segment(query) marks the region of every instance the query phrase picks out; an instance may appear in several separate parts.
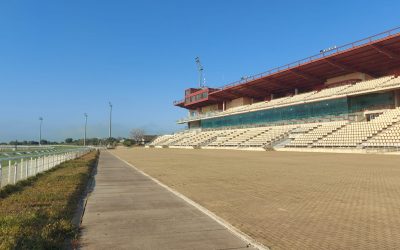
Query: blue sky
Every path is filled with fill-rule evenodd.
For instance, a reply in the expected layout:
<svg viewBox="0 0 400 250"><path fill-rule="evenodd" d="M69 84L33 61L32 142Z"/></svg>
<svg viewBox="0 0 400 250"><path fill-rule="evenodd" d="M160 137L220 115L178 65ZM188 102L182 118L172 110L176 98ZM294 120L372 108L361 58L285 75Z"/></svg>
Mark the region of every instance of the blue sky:
<svg viewBox="0 0 400 250"><path fill-rule="evenodd" d="M37 140L39 123L38 116L44 116L43 138L53 140L62 140L67 137L82 138L85 111L89 114L88 137L106 137L108 133L108 100L114 104L114 136L128 136L130 129L138 127L144 128L149 133L165 133L183 129L174 122L186 115L186 111L172 105L173 100L182 99L184 89L197 85L197 73L194 58L200 56L204 66L207 85L215 87L237 80L242 76L258 73L277 66L318 53L320 49L353 41L400 25L400 1L238 1L232 0L220 1L121 1L79 0L57 1L0 1L0 104L2 116L0 123L0 141L21 140Z"/></svg>

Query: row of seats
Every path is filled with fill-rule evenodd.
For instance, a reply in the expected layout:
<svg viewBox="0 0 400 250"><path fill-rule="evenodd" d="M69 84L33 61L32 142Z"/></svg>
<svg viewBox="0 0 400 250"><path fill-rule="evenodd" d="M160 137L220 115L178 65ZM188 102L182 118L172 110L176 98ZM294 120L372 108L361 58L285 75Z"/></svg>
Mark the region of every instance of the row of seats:
<svg viewBox="0 0 400 250"><path fill-rule="evenodd" d="M194 132L190 131L184 131L186 132L182 132L176 133L172 135L168 135L162 136L158 142L156 141L159 137L155 138L157 139L155 140L148 145L153 146L169 146L179 142L180 141L186 139L194 134Z"/></svg>
<svg viewBox="0 0 400 250"><path fill-rule="evenodd" d="M363 144L364 147L400 147L400 123L397 123L390 127L385 130L381 133L364 143Z"/></svg>
<svg viewBox="0 0 400 250"><path fill-rule="evenodd" d="M311 145L322 138L344 126L349 122L345 121L335 121L333 122L327 122L319 124L316 128L312 130L307 133L301 134L293 139L286 147L307 147Z"/></svg>
<svg viewBox="0 0 400 250"><path fill-rule="evenodd" d="M163 136L159 136L154 140L150 143L148 144L152 146L158 145L166 141L172 137L174 135L161 135Z"/></svg>
<svg viewBox="0 0 400 250"><path fill-rule="evenodd" d="M325 122L285 125L269 126L249 128L229 129L212 130L204 131L199 130L195 131L190 130L172 135L166 135L156 138L149 146L173 146L196 147L269 147L288 140L284 147L306 147L310 148L327 147L350 147L354 148L381 147L400 147L400 108L385 110L384 112L370 121L352 122L346 120Z"/></svg>
<svg viewBox="0 0 400 250"><path fill-rule="evenodd" d="M257 102L257 103L235 107L226 110L222 112L217 112L212 115L220 115L231 114L246 111L252 111L272 107L278 107L284 105L298 103L320 99L343 96L348 95L352 95L366 91L375 91L390 87L400 86L400 77L390 76L386 76L380 78L364 81L353 84L351 84L323 89L319 91L315 91L274 99L270 101Z"/></svg>
<svg viewBox="0 0 400 250"><path fill-rule="evenodd" d="M388 110L369 122L366 121L350 123L346 121L340 122L323 123L317 128L305 134L303 134L293 139L286 147L368 147L375 146L377 142L389 142L391 143L400 142L400 138L396 136L395 129L400 121L400 108ZM391 140L386 140L386 138L391 138Z"/></svg>
<svg viewBox="0 0 400 250"><path fill-rule="evenodd" d="M269 146L283 138L288 136L291 131L301 128L308 130L317 126L314 122L313 124L304 124L286 125L235 129L230 129L207 131L190 131L183 133L181 132L173 135L165 136L161 136L149 144L151 146L157 146L200 147L198 146L207 147L264 147Z"/></svg>

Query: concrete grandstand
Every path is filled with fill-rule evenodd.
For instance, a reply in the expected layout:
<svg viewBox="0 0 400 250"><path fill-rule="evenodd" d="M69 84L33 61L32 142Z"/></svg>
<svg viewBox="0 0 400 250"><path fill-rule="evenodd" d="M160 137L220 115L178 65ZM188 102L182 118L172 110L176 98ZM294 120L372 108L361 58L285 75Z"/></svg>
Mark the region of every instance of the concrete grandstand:
<svg viewBox="0 0 400 250"><path fill-rule="evenodd" d="M158 137L147 146L154 147L262 149L297 150L335 149L368 150L374 149L397 150L400 146L400 27L349 44L322 51L318 54L296 62L288 64L219 88L190 88L185 91L185 100L175 101L174 105L187 109L189 113L188 117L179 120L178 124L187 124L188 129L182 132Z"/></svg>

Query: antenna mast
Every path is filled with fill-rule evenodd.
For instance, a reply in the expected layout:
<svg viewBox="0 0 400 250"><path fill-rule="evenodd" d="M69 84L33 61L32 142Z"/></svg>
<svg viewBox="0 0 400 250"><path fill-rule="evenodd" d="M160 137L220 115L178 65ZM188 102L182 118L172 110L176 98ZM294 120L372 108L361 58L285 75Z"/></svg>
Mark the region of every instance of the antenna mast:
<svg viewBox="0 0 400 250"><path fill-rule="evenodd" d="M195 60L198 70L199 74L199 87L202 88L204 87L204 83L203 72L204 69L200 61L200 58L198 57L196 57Z"/></svg>

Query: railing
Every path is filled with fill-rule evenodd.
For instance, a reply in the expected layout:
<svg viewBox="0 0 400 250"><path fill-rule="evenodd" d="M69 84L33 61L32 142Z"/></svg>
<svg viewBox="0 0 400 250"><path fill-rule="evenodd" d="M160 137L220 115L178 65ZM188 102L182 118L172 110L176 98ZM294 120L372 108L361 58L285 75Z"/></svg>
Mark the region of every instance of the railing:
<svg viewBox="0 0 400 250"><path fill-rule="evenodd" d="M76 149L57 152L46 153L38 155L25 156L4 158L0 158L0 188L10 184L15 184L19 181L26 179L37 174L48 170L66 161L70 160L75 159L89 152L94 149L86 148L79 148L81 149Z"/></svg>
<svg viewBox="0 0 400 250"><path fill-rule="evenodd" d="M265 77L269 75L275 74L285 70L291 69L302 65L308 63L318 60L327 56L330 56L346 50L356 48L376 41L385 38L395 35L400 34L400 26L392 29L360 40L337 47L335 46L329 49L325 50L321 50L321 52L312 56L281 66L268 70L264 72L247 77L241 79L241 80L230 83L223 86L218 89L223 90L235 86L259 79ZM179 101L174 101L174 105L181 102L184 102L184 99Z"/></svg>
<svg viewBox="0 0 400 250"><path fill-rule="evenodd" d="M213 112L209 112L201 114L191 115L187 117L182 118L177 121L177 123L183 123L194 120L216 116L222 113L224 111L211 111Z"/></svg>
<svg viewBox="0 0 400 250"><path fill-rule="evenodd" d="M36 150L41 150L54 149L54 146L48 145L41 145L43 146L35 145L0 145L0 151L5 151L17 149L17 150L21 149L25 150L29 149Z"/></svg>
<svg viewBox="0 0 400 250"><path fill-rule="evenodd" d="M177 100L172 103L175 105L180 103L184 103L186 101L183 99L181 100Z"/></svg>
<svg viewBox="0 0 400 250"><path fill-rule="evenodd" d="M324 57L339 53L349 49L355 48L366 44L371 43L380 39L386 38L400 33L400 27L396 27L396 28L365 38L354 42L343 45L338 47L334 46L334 47L330 49L306 58L284 65L269 70L234 82L220 87L220 89L224 89L228 88L264 77L273 74L299 66L308 63L315 61Z"/></svg>

